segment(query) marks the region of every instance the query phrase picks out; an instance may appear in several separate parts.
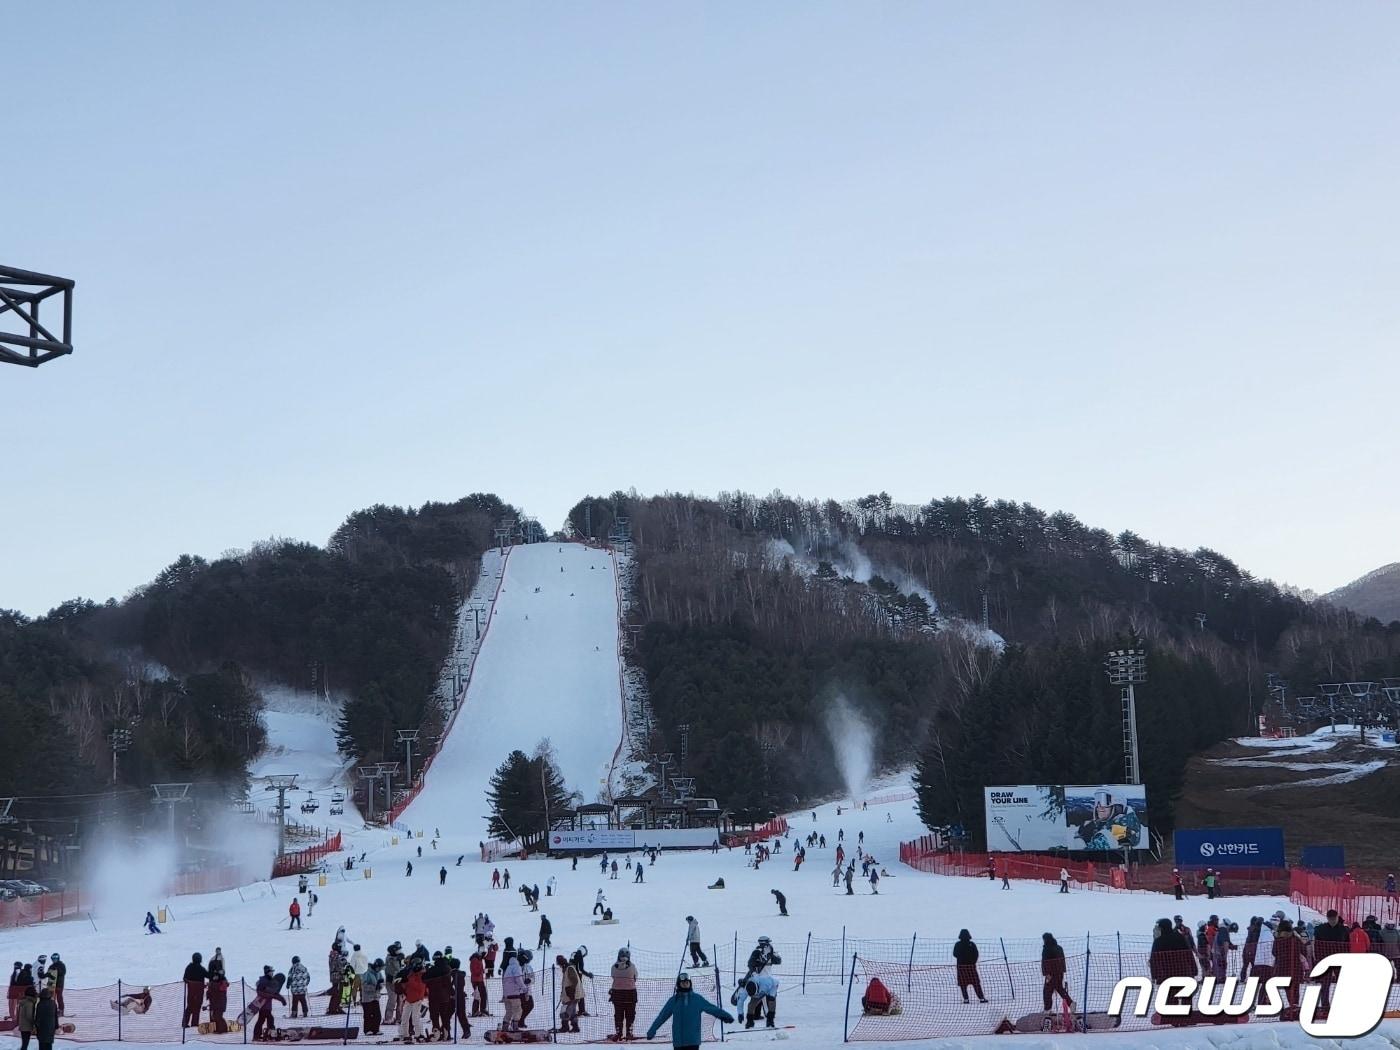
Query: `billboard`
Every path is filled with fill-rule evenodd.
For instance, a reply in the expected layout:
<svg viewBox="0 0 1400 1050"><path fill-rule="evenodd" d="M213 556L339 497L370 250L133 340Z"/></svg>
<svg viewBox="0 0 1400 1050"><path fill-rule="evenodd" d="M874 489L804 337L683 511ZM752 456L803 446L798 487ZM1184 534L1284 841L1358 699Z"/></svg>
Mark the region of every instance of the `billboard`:
<svg viewBox="0 0 1400 1050"><path fill-rule="evenodd" d="M1226 868L1233 867L1280 868L1285 866L1283 829L1277 827L1252 828L1180 829L1174 833L1175 864L1184 868Z"/></svg>
<svg viewBox="0 0 1400 1050"><path fill-rule="evenodd" d="M1148 847L1146 828L1147 809L1145 788L1141 785L1110 784L1106 785L1024 785L985 787L984 796L988 851L1013 852L1036 852L1138 849Z"/></svg>
<svg viewBox="0 0 1400 1050"><path fill-rule="evenodd" d="M549 848L555 850L597 850L632 849L635 845L635 833L630 829L603 829L566 830L551 832L549 838Z"/></svg>
<svg viewBox="0 0 1400 1050"><path fill-rule="evenodd" d="M663 848L709 848L718 843L718 831L714 828L672 829L600 829L557 830L550 833L548 849L563 851L630 850L655 846Z"/></svg>

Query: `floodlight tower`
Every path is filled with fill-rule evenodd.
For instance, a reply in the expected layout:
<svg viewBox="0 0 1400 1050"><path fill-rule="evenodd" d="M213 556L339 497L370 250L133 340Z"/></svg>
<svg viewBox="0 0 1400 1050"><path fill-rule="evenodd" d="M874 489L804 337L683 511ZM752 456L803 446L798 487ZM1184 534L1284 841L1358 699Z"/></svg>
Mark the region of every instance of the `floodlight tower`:
<svg viewBox="0 0 1400 1050"><path fill-rule="evenodd" d="M152 785L156 803L169 806L169 823L172 842L175 838L175 807L180 804L192 801L188 795L193 784L189 782L181 783L165 783Z"/></svg>
<svg viewBox="0 0 1400 1050"><path fill-rule="evenodd" d="M412 773L412 749L420 734L420 729L405 729L397 731L397 740L405 745L406 755L406 772L405 783L411 788L413 780Z"/></svg>
<svg viewBox="0 0 1400 1050"><path fill-rule="evenodd" d="M295 788L299 773L267 775L263 777L268 790L277 792L278 797L277 810L278 836L277 856L280 858L284 853L285 847L285 829L286 795L288 791Z"/></svg>
<svg viewBox="0 0 1400 1050"><path fill-rule="evenodd" d="M126 727L117 727L110 732L109 739L112 755L112 783L116 785L118 777L118 755L127 751L131 747L133 739L132 729Z"/></svg>
<svg viewBox="0 0 1400 1050"><path fill-rule="evenodd" d="M71 332L73 280L0 265L0 323L18 321L17 331L0 328L0 362L33 367L73 352ZM49 322L61 328L61 334L56 334L40 321L40 305L54 296L61 296L61 322ZM14 313L14 318L3 316Z"/></svg>
<svg viewBox="0 0 1400 1050"><path fill-rule="evenodd" d="M1123 745L1125 776L1126 784L1141 784L1139 752L1134 686L1146 682L1145 650L1141 648L1111 650L1105 663L1109 680L1113 684L1120 686L1123 724Z"/></svg>

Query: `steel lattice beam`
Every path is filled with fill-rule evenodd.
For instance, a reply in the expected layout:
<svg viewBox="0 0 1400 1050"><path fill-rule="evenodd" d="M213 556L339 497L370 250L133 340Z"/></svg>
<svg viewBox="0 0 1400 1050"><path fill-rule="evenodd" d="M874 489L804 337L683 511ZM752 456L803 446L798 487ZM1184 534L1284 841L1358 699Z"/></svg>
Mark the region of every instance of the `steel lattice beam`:
<svg viewBox="0 0 1400 1050"><path fill-rule="evenodd" d="M71 332L73 280L0 265L0 362L35 367L73 351ZM60 320L45 324L40 315L41 304L55 296L59 297Z"/></svg>

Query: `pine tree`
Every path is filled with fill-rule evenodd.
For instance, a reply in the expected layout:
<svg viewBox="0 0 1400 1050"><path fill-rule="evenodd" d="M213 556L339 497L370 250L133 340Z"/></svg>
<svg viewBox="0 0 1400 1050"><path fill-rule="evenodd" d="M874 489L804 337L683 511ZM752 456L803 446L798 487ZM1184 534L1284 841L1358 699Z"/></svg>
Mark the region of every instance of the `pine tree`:
<svg viewBox="0 0 1400 1050"><path fill-rule="evenodd" d="M509 842L537 832L548 832L551 821L572 805L575 797L566 787L547 741L542 741L532 758L519 750L513 751L493 774L487 793L491 811L489 829L492 836Z"/></svg>

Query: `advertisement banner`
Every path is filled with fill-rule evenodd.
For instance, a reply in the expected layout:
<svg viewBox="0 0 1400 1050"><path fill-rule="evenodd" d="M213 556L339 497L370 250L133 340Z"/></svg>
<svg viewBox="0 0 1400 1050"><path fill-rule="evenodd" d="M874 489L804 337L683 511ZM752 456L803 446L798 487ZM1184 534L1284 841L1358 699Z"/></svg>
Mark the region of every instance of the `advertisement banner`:
<svg viewBox="0 0 1400 1050"><path fill-rule="evenodd" d="M584 829L575 831L555 831L550 833L549 844L551 850L599 850L634 849L636 833L629 829Z"/></svg>
<svg viewBox="0 0 1400 1050"><path fill-rule="evenodd" d="M1023 785L986 787L984 794L988 851L1013 852L1095 851L1147 848L1146 822L1147 808L1145 787L1138 785Z"/></svg>
<svg viewBox="0 0 1400 1050"><path fill-rule="evenodd" d="M1226 868L1231 867L1280 868L1285 866L1284 838L1282 827L1255 828L1180 829L1174 833L1175 864L1183 868Z"/></svg>

